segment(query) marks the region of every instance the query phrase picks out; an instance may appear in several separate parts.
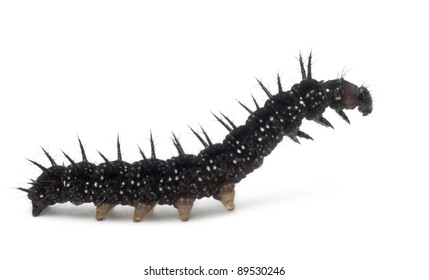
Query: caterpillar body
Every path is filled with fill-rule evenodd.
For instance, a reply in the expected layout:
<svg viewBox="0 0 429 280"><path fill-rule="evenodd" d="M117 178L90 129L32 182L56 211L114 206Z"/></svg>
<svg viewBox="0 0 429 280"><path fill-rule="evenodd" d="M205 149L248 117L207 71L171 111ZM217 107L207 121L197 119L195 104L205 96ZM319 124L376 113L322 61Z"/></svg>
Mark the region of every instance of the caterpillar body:
<svg viewBox="0 0 429 280"><path fill-rule="evenodd" d="M283 91L279 75L277 78L278 94L272 94L258 79L257 82L269 98L261 108L254 100L257 109L253 111L243 104L238 102L250 115L244 125L237 126L224 115L214 117L230 132L221 143L213 143L202 127L202 136L190 128L205 148L196 155L186 154L174 133L171 139L178 152L178 156L165 160L157 159L152 136L150 136L151 156L147 158L141 150L142 160L132 163L128 163L122 160L119 138L117 143L118 157L116 161L110 161L100 152L104 162L98 165L88 161L81 141L78 138L82 156L82 162L75 162L64 152L65 157L71 162L69 166L58 165L49 154L42 148L52 166L46 167L34 161L29 160L43 171L36 180L30 182L31 188L18 188L27 193L32 205L32 216L38 216L49 206L59 203L71 202L76 205L84 203L94 203L96 207L96 220L103 220L111 209L118 205L134 206L134 221L140 221L158 204L172 205L178 210L181 220L185 221L189 219L194 200L206 197L212 197L220 201L229 210L234 210L235 185L263 163L264 157L270 154L283 137L287 136L297 142L299 138L313 139L299 128L304 118L328 127L333 127L323 116L325 109L330 108L336 111L345 121L350 122L343 110L357 108L364 116L372 113L372 97L367 88L353 84L342 78L325 81L318 81L312 78L310 53L306 71L301 54L299 58L302 81L292 86L291 90Z"/></svg>

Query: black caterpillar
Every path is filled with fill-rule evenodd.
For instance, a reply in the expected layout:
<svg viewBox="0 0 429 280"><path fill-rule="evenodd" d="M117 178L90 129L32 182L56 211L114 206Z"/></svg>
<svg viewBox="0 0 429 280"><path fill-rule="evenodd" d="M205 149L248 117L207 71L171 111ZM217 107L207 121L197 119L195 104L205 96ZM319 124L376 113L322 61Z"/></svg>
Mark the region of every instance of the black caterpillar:
<svg viewBox="0 0 429 280"><path fill-rule="evenodd" d="M122 161L119 139L117 144L118 160L110 161L101 153L104 163L96 165L88 161L80 139L78 138L82 155L82 161L77 163L64 153L71 164L67 166L57 165L51 156L42 148L52 166L47 168L34 161L29 160L44 172L34 181L30 182L32 188L18 188L27 193L32 203L32 214L37 217L46 208L52 204L69 202L78 205L91 202L96 205L96 220L102 220L117 204L135 206L134 221L140 221L158 204L174 205L178 210L181 219L185 221L189 219L191 209L195 200L211 196L220 201L229 211L234 209L235 184L239 182L254 170L262 165L264 157L270 154L283 137L287 136L297 142L297 137L312 139L309 135L299 130L303 119L312 120L327 127L333 127L322 115L327 107L334 109L345 121L350 122L343 110L357 108L364 116L372 113L372 98L367 88L357 86L341 78L327 81L318 81L312 78L310 53L306 73L301 55L299 59L302 77L302 81L287 91L283 91L279 75L277 77L278 93L274 95L257 79L259 85L269 98L261 108L253 98L257 109L253 111L239 102L250 115L244 125L238 127L228 118L222 114L223 118L213 115L229 132L222 143L213 144L205 131L201 127L204 138L191 128L195 135L205 147L198 155L186 154L174 133L172 139L179 156L166 160L156 158L153 139L151 134L151 157L147 158L140 149L143 159L132 164Z"/></svg>

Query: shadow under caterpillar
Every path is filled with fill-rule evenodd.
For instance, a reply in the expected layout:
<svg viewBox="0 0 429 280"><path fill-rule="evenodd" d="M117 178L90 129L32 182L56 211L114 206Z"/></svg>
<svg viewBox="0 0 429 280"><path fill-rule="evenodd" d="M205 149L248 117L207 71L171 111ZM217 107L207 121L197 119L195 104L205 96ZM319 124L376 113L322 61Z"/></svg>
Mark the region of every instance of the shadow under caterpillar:
<svg viewBox="0 0 429 280"><path fill-rule="evenodd" d="M172 205L178 210L181 220L185 221L189 219L194 200L206 197L212 197L218 200L229 210L234 210L235 185L263 163L263 159L270 154L283 137L288 136L298 143L298 137L313 140L308 134L300 130L303 119L311 120L327 127L333 127L323 116L325 109L329 107L337 112L345 121L350 122L343 110L357 108L365 116L372 112L372 98L367 88L357 86L341 78L327 81L318 81L312 78L310 53L306 72L301 54L299 58L302 81L292 86L291 90L283 91L279 75L277 78L278 94L272 94L258 79L257 82L269 98L261 108L253 98L257 110L253 111L243 104L238 102L250 115L244 125L237 126L226 116L213 116L230 132L221 143L213 143L202 127L202 136L190 128L205 148L196 155L186 154L174 133L172 139L179 155L167 160L157 159L152 136L150 136L151 154L149 158L140 150L143 159L133 163L128 163L122 160L119 138L117 144L118 159L112 162L100 153L105 162L98 165L88 162L82 142L78 138L82 156L82 162L75 162L64 152L65 157L71 162L69 166L58 165L48 153L42 148L52 166L47 168L34 161L29 160L43 171L37 179L31 182L31 188L17 188L27 193L32 203L32 215L37 216L49 206L58 203L70 202L76 205L93 202L96 206L96 220L103 220L111 209L117 205L129 205L135 207L134 221L140 221L158 204Z"/></svg>

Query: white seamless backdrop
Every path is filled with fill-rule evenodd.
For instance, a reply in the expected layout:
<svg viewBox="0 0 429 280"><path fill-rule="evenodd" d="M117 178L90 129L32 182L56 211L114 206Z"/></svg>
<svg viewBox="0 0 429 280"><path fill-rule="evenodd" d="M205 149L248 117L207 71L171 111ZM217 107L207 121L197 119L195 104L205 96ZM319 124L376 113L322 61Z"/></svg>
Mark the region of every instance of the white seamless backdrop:
<svg viewBox="0 0 429 280"><path fill-rule="evenodd" d="M150 266L176 268L197 267L230 269L230 276L207 276L201 279L237 279L238 266L277 266L285 268L285 276L264 276L274 279L429 279L429 208L427 112L428 97L427 82L428 49L426 9L422 2L326 1L155 1L17 1L0 1L1 187L0 192L2 279L148 278L143 271ZM252 107L251 92L261 104L266 98L255 81L256 76L274 91L276 74L280 74L285 89L300 81L297 57L300 51L306 56L312 50L314 55L314 77L325 81L344 74L351 82L368 86L374 97L374 113L364 118L357 111L349 112L350 126L330 111L325 116L335 126L334 131L306 121L301 128L315 139L298 145L286 138L265 161L264 165L237 185L236 210L228 212L214 199L197 200L190 221L181 223L174 207L160 206L140 224L132 222L132 207L116 207L104 222L95 222L93 205L74 206L69 204L52 207L39 217L32 218L30 203L23 192L16 190L41 173L26 158L48 164L39 146L46 148L58 162L66 162L61 149L79 161L77 134L81 138L92 162L101 162L96 149L114 159L116 137L119 132L125 161L139 161L137 144L149 153L149 130L153 130L158 155L165 159L176 154L170 138L172 130L178 135L187 153L197 153L202 147L186 126L202 125L217 142L227 133L210 114L219 110L241 125L248 115L237 103L235 98ZM170 276L159 276L154 279L174 279Z"/></svg>

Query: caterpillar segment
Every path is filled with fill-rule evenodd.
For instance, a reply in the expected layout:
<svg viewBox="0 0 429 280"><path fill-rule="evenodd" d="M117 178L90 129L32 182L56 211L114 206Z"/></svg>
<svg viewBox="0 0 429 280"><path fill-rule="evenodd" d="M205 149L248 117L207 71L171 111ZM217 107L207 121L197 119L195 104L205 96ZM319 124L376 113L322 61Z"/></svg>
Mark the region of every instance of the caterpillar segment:
<svg viewBox="0 0 429 280"><path fill-rule="evenodd" d="M365 116L372 112L372 97L367 88L353 84L341 78L324 82L313 79L310 53L306 69L301 54L299 60L302 81L292 86L290 90L284 91L279 74L277 77L277 94L272 94L263 83L257 79L259 85L268 98L263 106L258 105L253 95L254 111L239 101L239 105L250 114L244 125L238 126L223 113L216 114L212 113L216 120L229 132L221 143L213 143L204 129L200 127L201 135L189 126L192 132L204 147L197 155L187 154L177 136L172 132L172 141L179 155L166 160L157 158L152 132L150 134L150 157L146 157L143 151L139 148L142 159L133 163L123 162L119 135L117 139L117 160L111 161L99 151L103 162L97 165L88 161L82 141L78 138L82 161L76 162L67 154L63 152L70 164L66 166L58 165L47 151L41 148L52 166L46 167L34 160L28 160L38 167L42 172L38 178L30 182L31 188L17 188L26 193L32 204L32 214L37 217L49 206L59 203L71 202L72 204L93 203L96 207L96 220L104 220L112 209L119 205L126 205L134 207L134 222L140 222L158 205L171 205L177 209L181 221L187 221L190 217L195 200L210 196L222 203L227 210L235 209L235 186L250 173L262 165L264 158L270 154L285 135L299 144L299 138L313 140L311 136L299 129L303 120L313 121L323 126L333 128L332 124L322 115L327 108L333 109L344 121L351 123L344 110L351 110L356 108Z"/></svg>

